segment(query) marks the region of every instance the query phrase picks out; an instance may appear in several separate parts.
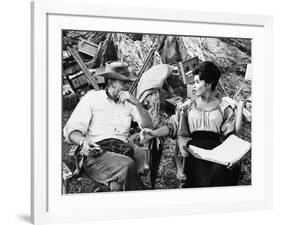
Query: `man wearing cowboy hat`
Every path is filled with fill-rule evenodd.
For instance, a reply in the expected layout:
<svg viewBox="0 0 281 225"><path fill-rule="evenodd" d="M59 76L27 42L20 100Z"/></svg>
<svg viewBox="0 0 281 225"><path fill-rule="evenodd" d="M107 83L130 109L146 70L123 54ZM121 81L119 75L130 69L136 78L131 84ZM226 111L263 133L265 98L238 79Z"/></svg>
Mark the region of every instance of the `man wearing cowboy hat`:
<svg viewBox="0 0 281 225"><path fill-rule="evenodd" d="M138 174L134 160L134 151L132 146L128 144L129 129L132 121L137 122L141 128L152 128L152 123L151 118L147 112L136 98L128 92L130 85L137 77L129 69L128 64L121 62L112 62L107 64L105 72L97 75L104 77L107 82L107 89L98 91L89 91L80 101L74 110L64 129L64 136L70 142L81 146L82 149L81 154L87 157L84 161L84 169L87 175L100 183L109 184L111 191L128 190L142 190L143 186Z"/></svg>

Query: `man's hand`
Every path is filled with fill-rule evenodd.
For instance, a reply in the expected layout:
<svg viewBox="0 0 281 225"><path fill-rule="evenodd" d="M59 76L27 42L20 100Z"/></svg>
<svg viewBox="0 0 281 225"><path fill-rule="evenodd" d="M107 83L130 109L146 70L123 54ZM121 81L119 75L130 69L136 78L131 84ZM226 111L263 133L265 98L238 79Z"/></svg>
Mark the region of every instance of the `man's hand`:
<svg viewBox="0 0 281 225"><path fill-rule="evenodd" d="M80 152L82 155L87 156L91 155L92 156L97 156L103 153L103 152L99 145L98 145L94 142L90 141L86 139L84 139L82 146L82 150Z"/></svg>
<svg viewBox="0 0 281 225"><path fill-rule="evenodd" d="M127 101L131 104L136 108L136 113L138 114L138 118L139 120L137 121L141 127L146 128L151 128L152 126L152 121L151 117L148 112L144 109L140 102L132 95L127 91L121 91L118 95L119 101L123 103L126 101Z"/></svg>
<svg viewBox="0 0 281 225"><path fill-rule="evenodd" d="M118 96L119 100L122 102L124 102L126 100L132 104L135 105L139 105L140 103L136 98L127 91L121 91Z"/></svg>

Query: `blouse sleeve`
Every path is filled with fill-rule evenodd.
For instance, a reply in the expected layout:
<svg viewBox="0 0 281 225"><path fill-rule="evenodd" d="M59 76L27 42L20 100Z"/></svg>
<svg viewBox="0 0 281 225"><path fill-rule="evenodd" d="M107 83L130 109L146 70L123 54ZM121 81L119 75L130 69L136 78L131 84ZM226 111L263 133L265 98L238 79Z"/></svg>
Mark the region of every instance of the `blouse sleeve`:
<svg viewBox="0 0 281 225"><path fill-rule="evenodd" d="M88 128L93 115L91 106L92 104L92 92L88 93L83 97L81 99L72 113L66 125L63 130L65 139L69 142L70 142L69 137L70 133L76 130L79 131L85 135L87 134Z"/></svg>
<svg viewBox="0 0 281 225"><path fill-rule="evenodd" d="M188 118L187 114L188 115L186 111L181 111L179 115L179 122L178 127L177 136L190 136L189 128L188 123Z"/></svg>
<svg viewBox="0 0 281 225"><path fill-rule="evenodd" d="M235 131L235 122L236 122L234 109L229 104L225 103L223 103L221 108L223 113L224 119L224 121L221 127L221 131L224 136L226 136Z"/></svg>

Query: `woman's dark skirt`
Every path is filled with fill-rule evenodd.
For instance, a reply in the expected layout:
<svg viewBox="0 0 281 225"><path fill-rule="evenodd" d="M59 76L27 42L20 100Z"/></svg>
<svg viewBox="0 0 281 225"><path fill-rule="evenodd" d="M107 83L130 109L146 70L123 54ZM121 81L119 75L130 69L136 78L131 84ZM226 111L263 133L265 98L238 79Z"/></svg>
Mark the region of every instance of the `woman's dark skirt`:
<svg viewBox="0 0 281 225"><path fill-rule="evenodd" d="M237 165L230 169L223 165L195 158L193 155L189 154L186 161L185 173L187 177L187 181L185 187L203 187L224 186L228 186L237 185L240 171L240 167ZM206 151L210 151L214 148L221 144L220 137L217 133L202 131L198 131L191 134L192 140L188 144L196 146L202 148L206 149Z"/></svg>

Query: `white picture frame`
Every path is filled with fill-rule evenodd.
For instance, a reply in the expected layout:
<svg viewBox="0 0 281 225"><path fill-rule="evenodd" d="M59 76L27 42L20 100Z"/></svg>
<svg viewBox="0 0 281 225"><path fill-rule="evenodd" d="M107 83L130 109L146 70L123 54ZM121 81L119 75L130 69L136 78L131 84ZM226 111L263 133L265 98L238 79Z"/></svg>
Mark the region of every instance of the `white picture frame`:
<svg viewBox="0 0 281 225"><path fill-rule="evenodd" d="M32 78L32 158L32 179L31 216L33 224L71 222L112 219L180 215L192 213L221 212L272 208L273 202L273 82L273 72L272 57L273 53L272 36L272 17L268 16L228 14L224 13L191 12L182 10L158 10L147 8L113 7L80 3L52 2L37 1L32 3ZM61 29L77 29L137 32L160 33L212 36L244 37L253 39L252 53L253 61L253 85L252 166L252 185L243 187L235 187L177 190L116 193L83 194L66 196L61 194L61 169L60 158L61 124L59 119L61 102L61 89L60 76L61 68L57 53L61 51L61 42L57 43Z"/></svg>

